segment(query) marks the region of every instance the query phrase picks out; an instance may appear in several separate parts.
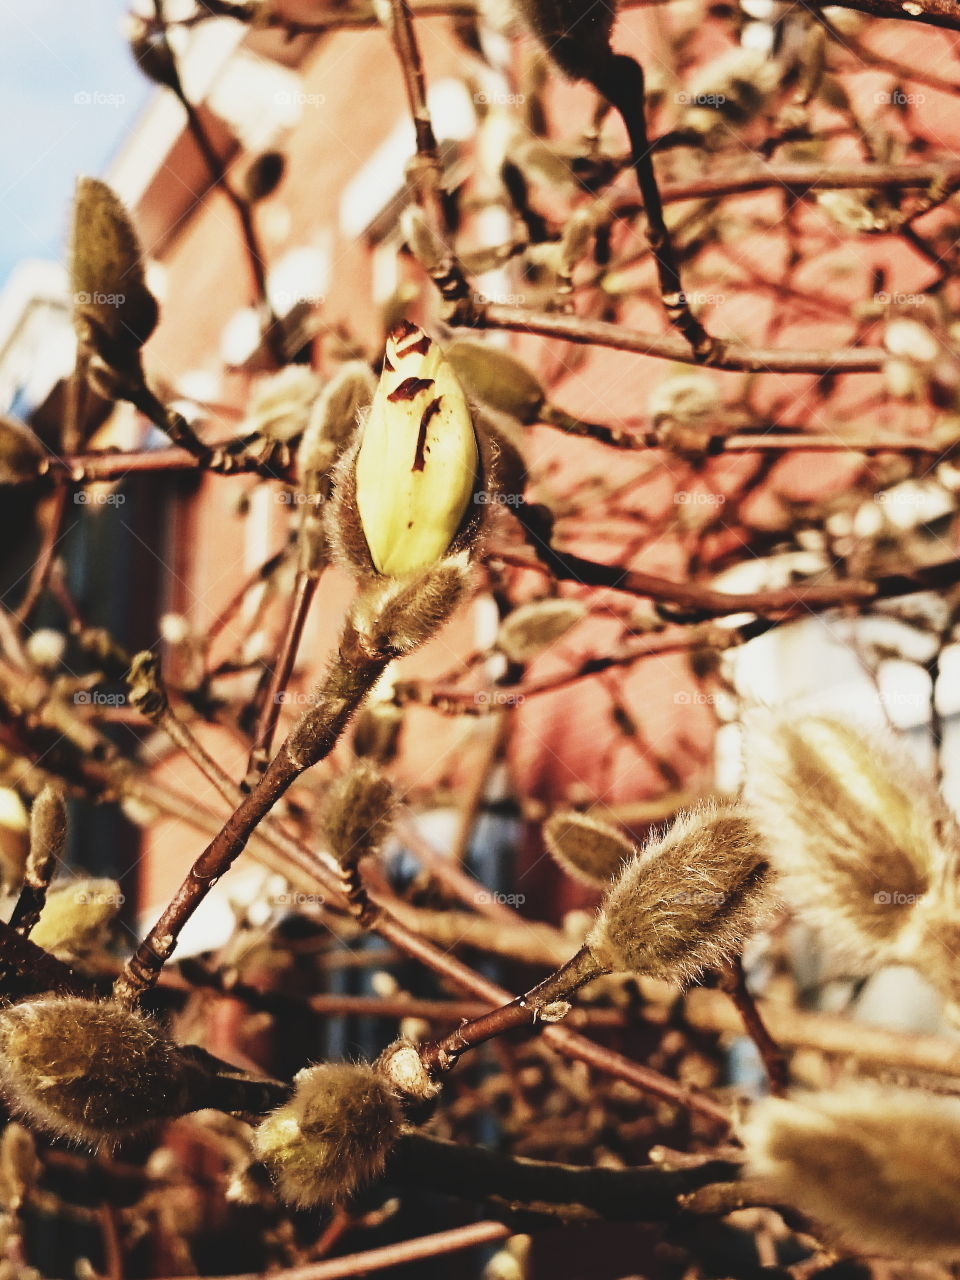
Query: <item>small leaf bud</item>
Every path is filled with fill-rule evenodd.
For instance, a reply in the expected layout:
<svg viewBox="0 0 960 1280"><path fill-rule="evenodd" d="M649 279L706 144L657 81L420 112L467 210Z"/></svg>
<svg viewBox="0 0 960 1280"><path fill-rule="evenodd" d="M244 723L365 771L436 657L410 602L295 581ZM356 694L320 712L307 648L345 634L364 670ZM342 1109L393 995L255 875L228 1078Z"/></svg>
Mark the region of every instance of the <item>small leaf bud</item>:
<svg viewBox="0 0 960 1280"><path fill-rule="evenodd" d="M544 840L548 850L563 869L574 878L595 886L607 885L620 870L624 862L636 854L635 845L615 828L600 820L574 810L563 810L552 814L543 827Z"/></svg>
<svg viewBox="0 0 960 1280"><path fill-rule="evenodd" d="M586 616L587 608L581 601L566 599L542 599L521 605L508 614L501 624L497 638L497 646L512 662L530 661L564 635Z"/></svg>

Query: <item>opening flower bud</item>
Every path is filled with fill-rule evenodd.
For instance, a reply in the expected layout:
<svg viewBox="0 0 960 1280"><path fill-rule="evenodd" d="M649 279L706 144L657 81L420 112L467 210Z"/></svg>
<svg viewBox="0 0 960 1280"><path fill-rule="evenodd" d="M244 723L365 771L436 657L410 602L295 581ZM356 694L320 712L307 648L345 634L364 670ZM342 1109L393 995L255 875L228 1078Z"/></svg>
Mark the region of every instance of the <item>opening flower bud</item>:
<svg viewBox="0 0 960 1280"><path fill-rule="evenodd" d="M427 334L405 322L388 337L382 375L365 423L355 463L356 505L360 523L375 568L381 573L400 577L427 568L446 554L468 516L480 469L479 449L468 403L453 369Z"/></svg>

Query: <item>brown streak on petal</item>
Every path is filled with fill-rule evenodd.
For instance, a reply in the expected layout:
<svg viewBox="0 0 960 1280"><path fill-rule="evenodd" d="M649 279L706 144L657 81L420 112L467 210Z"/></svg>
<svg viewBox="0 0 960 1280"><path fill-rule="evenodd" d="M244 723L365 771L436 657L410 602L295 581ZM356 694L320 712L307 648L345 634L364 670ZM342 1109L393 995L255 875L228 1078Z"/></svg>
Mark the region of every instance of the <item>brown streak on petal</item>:
<svg viewBox="0 0 960 1280"><path fill-rule="evenodd" d="M397 344L403 341L407 338L418 332L418 327L406 319L402 319L394 326L389 335L389 339Z"/></svg>
<svg viewBox="0 0 960 1280"><path fill-rule="evenodd" d="M434 380L415 377L411 376L403 380L387 397L389 402L412 401L420 392L428 389L434 385Z"/></svg>
<svg viewBox="0 0 960 1280"><path fill-rule="evenodd" d="M415 352L421 354L427 354L433 342L427 334L421 334L421 336L401 350L398 348L397 353L398 357L402 359Z"/></svg>
<svg viewBox="0 0 960 1280"><path fill-rule="evenodd" d="M427 427L432 417L440 411L442 397L438 396L427 406L423 413L420 424L416 451L412 471L422 471L425 466L425 451Z"/></svg>

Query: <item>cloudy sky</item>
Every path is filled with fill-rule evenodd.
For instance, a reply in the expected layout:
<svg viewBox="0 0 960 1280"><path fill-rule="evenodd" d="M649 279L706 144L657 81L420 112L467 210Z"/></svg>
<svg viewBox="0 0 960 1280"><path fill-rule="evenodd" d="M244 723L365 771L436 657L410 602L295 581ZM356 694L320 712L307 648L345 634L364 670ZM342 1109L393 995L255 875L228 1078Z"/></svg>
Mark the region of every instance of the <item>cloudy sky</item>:
<svg viewBox="0 0 960 1280"><path fill-rule="evenodd" d="M112 156L148 96L148 84L135 68L119 27L126 0L2 0L0 7L0 289L19 260L29 257L62 258L73 180L78 173L100 174Z"/></svg>

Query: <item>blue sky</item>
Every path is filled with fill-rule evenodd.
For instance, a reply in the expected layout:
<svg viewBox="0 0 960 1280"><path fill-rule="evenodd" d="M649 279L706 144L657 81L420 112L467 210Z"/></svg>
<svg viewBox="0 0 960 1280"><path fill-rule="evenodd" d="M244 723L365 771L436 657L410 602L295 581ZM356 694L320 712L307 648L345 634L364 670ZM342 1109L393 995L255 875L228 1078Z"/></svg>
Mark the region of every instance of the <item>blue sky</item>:
<svg viewBox="0 0 960 1280"><path fill-rule="evenodd" d="M121 32L121 19L128 6L121 0L1 0L0 11L0 288L18 261L28 257L62 258L73 182L77 173L101 174L140 111L152 87L136 69Z"/></svg>

